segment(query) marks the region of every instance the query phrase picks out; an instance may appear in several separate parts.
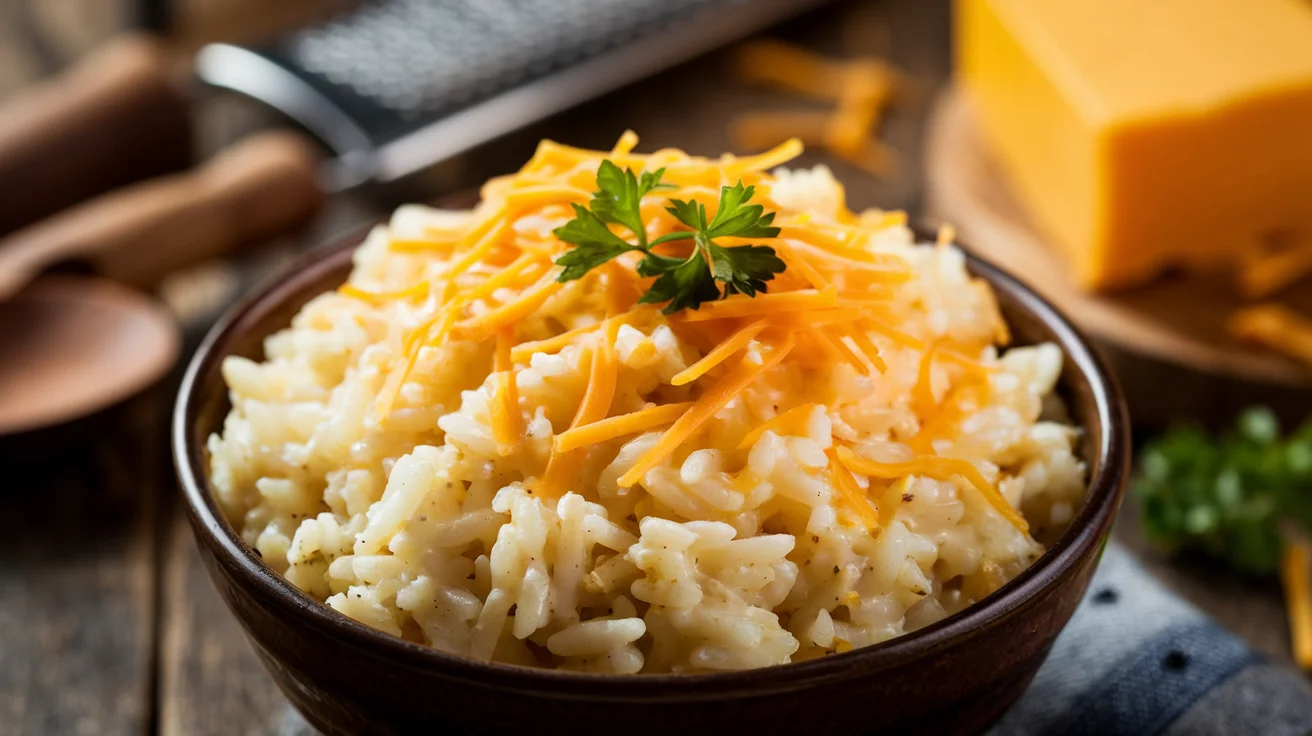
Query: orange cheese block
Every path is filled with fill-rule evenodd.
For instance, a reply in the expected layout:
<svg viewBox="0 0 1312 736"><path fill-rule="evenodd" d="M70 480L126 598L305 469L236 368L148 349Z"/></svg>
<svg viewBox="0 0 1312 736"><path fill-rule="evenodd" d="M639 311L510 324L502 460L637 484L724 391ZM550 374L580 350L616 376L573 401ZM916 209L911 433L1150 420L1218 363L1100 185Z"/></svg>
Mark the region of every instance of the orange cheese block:
<svg viewBox="0 0 1312 736"><path fill-rule="evenodd" d="M1275 232L1312 233L1312 1L1293 0L957 0L957 75L999 160L1039 228L1068 252L1079 283L1090 289L1111 289L1139 284L1170 267L1213 268L1229 265Z"/></svg>

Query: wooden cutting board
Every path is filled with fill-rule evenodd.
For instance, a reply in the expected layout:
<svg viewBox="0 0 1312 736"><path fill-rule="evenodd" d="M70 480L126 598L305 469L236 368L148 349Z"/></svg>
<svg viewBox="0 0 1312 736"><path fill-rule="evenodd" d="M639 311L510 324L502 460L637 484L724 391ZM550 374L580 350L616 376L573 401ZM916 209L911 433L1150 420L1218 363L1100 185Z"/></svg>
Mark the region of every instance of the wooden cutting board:
<svg viewBox="0 0 1312 736"><path fill-rule="evenodd" d="M1241 408L1255 404L1270 404L1290 426L1312 413L1312 370L1270 351L1235 340L1224 331L1225 319L1244 303L1224 276L1171 275L1143 288L1107 295L1090 295L1077 289L1061 256L1032 225L984 143L967 102L961 92L950 90L941 97L929 124L925 157L929 217L955 226L969 249L1016 275L1051 301L1099 344L1124 386L1136 426L1156 429L1173 421L1195 420L1214 427L1227 426ZM1286 290L1278 299L1301 312L1312 315L1312 289L1303 283Z"/></svg>

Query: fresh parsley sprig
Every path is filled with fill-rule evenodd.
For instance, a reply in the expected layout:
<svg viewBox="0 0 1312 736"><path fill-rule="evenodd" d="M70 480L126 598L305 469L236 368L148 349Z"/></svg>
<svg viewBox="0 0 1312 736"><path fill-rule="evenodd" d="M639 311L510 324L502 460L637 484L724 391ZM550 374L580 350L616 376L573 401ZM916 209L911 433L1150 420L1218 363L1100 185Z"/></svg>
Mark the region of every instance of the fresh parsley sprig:
<svg viewBox="0 0 1312 736"><path fill-rule="evenodd" d="M691 230L668 233L649 242L640 210L641 198L653 191L674 188L661 182L664 169L636 174L630 169L622 170L610 160L603 160L597 172L597 189L587 208L574 203L575 218L553 231L560 240L576 246L555 260L564 269L557 280L569 282L626 252L637 251L645 255L637 264L637 272L644 277L657 277L648 292L639 299L640 303L667 303L662 312L667 314L686 308L697 309L702 303L737 293L752 296L767 289L767 283L786 268L771 247L758 245L720 246L714 239L726 237L753 238L775 238L781 231L772 225L775 213L765 213L761 204L748 204L754 194L754 187L741 184L722 187L715 216L708 221L705 205L671 198L667 211ZM655 253L655 246L681 240L693 240L694 248L685 259ZM625 240L610 229L614 223L629 231L632 240Z"/></svg>
<svg viewBox="0 0 1312 736"><path fill-rule="evenodd" d="M1239 419L1236 431L1214 438L1193 427L1175 428L1141 451L1138 472L1133 488L1140 502L1145 534L1167 550L1195 550L1222 560L1242 573L1269 574L1277 570L1283 546L1282 527L1290 525L1312 531L1312 420L1282 439L1277 419L1271 411L1263 408L1248 410Z"/></svg>

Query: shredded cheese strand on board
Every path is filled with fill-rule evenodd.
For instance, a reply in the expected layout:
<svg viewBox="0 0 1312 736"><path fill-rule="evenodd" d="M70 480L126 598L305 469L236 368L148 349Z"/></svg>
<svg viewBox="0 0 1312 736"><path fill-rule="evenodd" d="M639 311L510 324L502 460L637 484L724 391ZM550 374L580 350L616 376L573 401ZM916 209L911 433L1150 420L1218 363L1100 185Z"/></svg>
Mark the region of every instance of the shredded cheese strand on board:
<svg viewBox="0 0 1312 736"><path fill-rule="evenodd" d="M1301 280L1312 272L1312 237L1304 236L1279 248L1263 239L1256 252L1240 259L1236 273L1238 289L1241 295L1248 299L1266 298Z"/></svg>
<svg viewBox="0 0 1312 736"><path fill-rule="evenodd" d="M1281 572L1287 603L1287 608L1294 658L1299 667L1312 671L1312 545L1303 540L1288 544L1282 559Z"/></svg>
<svg viewBox="0 0 1312 736"><path fill-rule="evenodd" d="M1266 303L1238 310L1227 323L1228 330L1238 338L1258 343L1312 366L1312 321L1280 304Z"/></svg>

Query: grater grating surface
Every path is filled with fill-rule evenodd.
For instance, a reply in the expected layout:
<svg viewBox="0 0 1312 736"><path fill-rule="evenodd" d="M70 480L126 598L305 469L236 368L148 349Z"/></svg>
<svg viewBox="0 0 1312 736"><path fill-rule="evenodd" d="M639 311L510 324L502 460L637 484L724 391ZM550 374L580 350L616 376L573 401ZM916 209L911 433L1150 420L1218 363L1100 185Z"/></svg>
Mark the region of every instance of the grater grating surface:
<svg viewBox="0 0 1312 736"><path fill-rule="evenodd" d="M201 50L196 73L207 83L240 91L282 110L314 132L356 170L356 178L387 180L402 176L564 108L757 31L824 0L376 0L325 24L298 32L270 46L254 50L218 44Z"/></svg>

